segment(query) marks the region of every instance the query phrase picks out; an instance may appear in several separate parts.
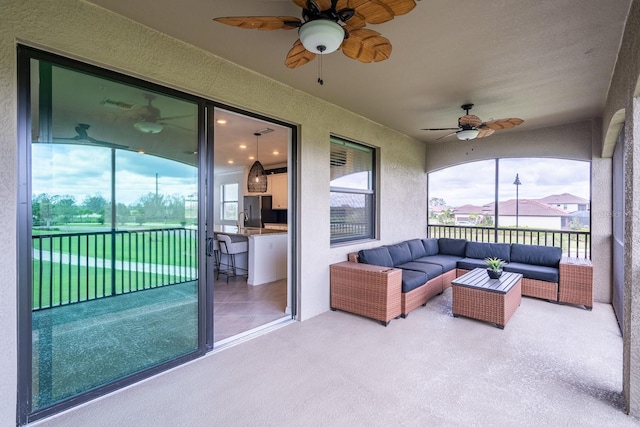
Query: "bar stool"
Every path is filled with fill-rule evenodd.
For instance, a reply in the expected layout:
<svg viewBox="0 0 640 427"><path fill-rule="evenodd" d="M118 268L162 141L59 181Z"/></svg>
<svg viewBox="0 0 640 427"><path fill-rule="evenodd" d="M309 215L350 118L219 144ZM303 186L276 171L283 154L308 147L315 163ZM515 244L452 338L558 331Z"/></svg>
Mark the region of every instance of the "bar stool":
<svg viewBox="0 0 640 427"><path fill-rule="evenodd" d="M216 281L221 273L227 276L226 282L228 283L228 278L237 276L236 271L236 264L235 255L248 252L248 242L247 240L232 242L230 235L218 234L217 239L219 243L220 257L218 272L216 276ZM226 263L222 263L222 255L226 255ZM222 268L223 264L226 268Z"/></svg>

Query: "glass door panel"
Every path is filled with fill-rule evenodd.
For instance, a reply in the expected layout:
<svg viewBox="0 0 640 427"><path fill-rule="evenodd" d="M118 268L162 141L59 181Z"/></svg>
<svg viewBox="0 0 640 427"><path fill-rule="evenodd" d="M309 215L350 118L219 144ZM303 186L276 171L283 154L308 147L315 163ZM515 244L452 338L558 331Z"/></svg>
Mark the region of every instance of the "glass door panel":
<svg viewBox="0 0 640 427"><path fill-rule="evenodd" d="M198 163L198 104L40 60L31 60L31 170L32 314L32 350L31 413L83 393L198 350Z"/></svg>

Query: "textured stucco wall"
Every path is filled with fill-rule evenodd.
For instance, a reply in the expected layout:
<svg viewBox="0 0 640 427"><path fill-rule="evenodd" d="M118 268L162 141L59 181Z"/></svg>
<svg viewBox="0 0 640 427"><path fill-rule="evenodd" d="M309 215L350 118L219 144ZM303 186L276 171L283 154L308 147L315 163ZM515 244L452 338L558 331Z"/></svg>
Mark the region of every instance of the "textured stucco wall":
<svg viewBox="0 0 640 427"><path fill-rule="evenodd" d="M16 150L17 132L16 43L20 42L208 98L286 121L300 126L299 149L299 238L299 315L302 321L329 309L329 263L346 258L347 254L358 246L329 247L329 137L332 133L379 147L381 156L380 191L381 241L386 243L424 235L426 228L426 181L423 144L354 114L221 59L92 5L77 0L27 1L0 2L0 181L0 251L4 254L0 261L0 377L0 425L15 419L16 398L16 208ZM397 209L407 204L407 200L417 201L410 209Z"/></svg>
<svg viewBox="0 0 640 427"><path fill-rule="evenodd" d="M627 119L625 123L625 167L626 171L625 182L625 222L624 239L625 243L624 306L623 387L623 391L629 413L634 416L640 418L640 231L640 192L640 174L635 172L640 170L640 145L632 143L640 138L640 98L635 98L627 110Z"/></svg>
<svg viewBox="0 0 640 427"><path fill-rule="evenodd" d="M616 124L615 114L621 111L625 111L625 165L626 169L625 184L625 200L627 212L625 212L625 257L624 264L625 278L624 323L623 390L627 409L631 415L640 418L640 314L640 278L638 274L640 270L640 214L640 178L636 172L640 166L640 155L639 146L635 141L640 141L640 102L637 97L640 96L640 2L634 1L631 6L605 107L602 133L617 136L610 128ZM604 153L613 153L613 147L604 147Z"/></svg>
<svg viewBox="0 0 640 427"><path fill-rule="evenodd" d="M612 158L601 158L599 147L601 147L601 129L600 122L594 120L592 134L593 138L592 145L594 149L592 161L591 182L591 234L592 262L594 266L594 301L612 303L612 244L613 240L612 203Z"/></svg>
<svg viewBox="0 0 640 427"><path fill-rule="evenodd" d="M497 133L486 139L478 139L465 142L452 139L450 143L435 143L427 145L427 154L426 165L429 172L458 164L487 159L498 158L538 157L545 158L560 158L591 161L591 150L592 130L590 121L585 121L559 126L535 129L528 131L507 131L503 133Z"/></svg>

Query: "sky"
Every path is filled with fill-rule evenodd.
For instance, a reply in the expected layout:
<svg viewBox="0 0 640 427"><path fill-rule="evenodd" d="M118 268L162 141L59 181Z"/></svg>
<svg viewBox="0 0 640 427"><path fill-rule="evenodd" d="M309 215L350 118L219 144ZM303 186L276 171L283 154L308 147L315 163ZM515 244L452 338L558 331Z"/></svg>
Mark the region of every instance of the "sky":
<svg viewBox="0 0 640 427"><path fill-rule="evenodd" d="M33 144L32 191L34 195L45 193L52 195L73 195L79 205L88 196L100 195L106 199L110 200L111 172L111 150L107 148L66 144ZM590 200L590 162L555 159L502 159L499 163L499 200L516 199L516 187L513 183L517 173L522 184L518 189L519 199L535 199L565 192ZM116 191L117 203L133 204L142 196L156 191L156 173L159 194L189 196L197 193L197 169L192 166L154 156L116 149ZM452 167L429 174L429 198L438 197L444 199L447 205L454 207L466 204L482 205L494 201L495 160L485 160Z"/></svg>
<svg viewBox="0 0 640 427"><path fill-rule="evenodd" d="M499 200L516 199L516 185L513 184L517 173L521 183L517 190L519 199L537 199L556 194L569 193L590 200L590 162L556 159L531 158L529 159L501 159L499 163ZM445 169L429 174L429 198L437 197L443 199L448 206L454 207L470 204L481 206L494 201L495 159L469 163Z"/></svg>
<svg viewBox="0 0 640 427"><path fill-rule="evenodd" d="M79 206L87 196L100 195L109 201L111 197L111 149L100 147L64 144L32 144L32 194L37 195L44 193L51 195L72 195ZM116 202L130 205L134 203L142 196L156 191L156 173L157 176L158 193L164 195L178 195L186 197L197 193L197 169L192 166L154 156L123 150L116 150Z"/></svg>

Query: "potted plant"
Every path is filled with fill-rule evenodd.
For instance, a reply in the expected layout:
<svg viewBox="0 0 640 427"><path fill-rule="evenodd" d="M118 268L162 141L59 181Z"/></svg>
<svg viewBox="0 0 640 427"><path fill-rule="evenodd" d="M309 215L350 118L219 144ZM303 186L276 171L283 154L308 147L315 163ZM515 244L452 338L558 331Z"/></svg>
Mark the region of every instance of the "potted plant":
<svg viewBox="0 0 640 427"><path fill-rule="evenodd" d="M490 257L484 259L485 263L487 267L487 273L491 279L495 279L499 278L502 274L505 261L496 257Z"/></svg>

